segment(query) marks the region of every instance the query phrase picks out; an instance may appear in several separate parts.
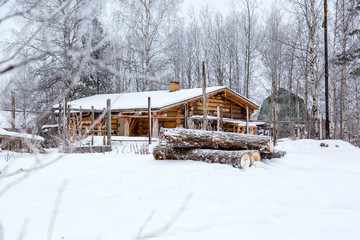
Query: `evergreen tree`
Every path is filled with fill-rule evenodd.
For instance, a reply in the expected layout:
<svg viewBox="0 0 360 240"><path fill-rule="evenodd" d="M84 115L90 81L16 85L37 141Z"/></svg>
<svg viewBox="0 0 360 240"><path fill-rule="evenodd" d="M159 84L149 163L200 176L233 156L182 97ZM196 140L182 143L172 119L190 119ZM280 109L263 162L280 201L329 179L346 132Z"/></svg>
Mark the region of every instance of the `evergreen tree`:
<svg viewBox="0 0 360 240"><path fill-rule="evenodd" d="M91 44L92 53L90 53L91 61L88 62L82 75L79 86L77 88L77 97L83 97L92 95L97 94L112 93L114 88L113 89L112 74L104 68L100 68L95 64L101 61L102 63L106 62L106 57L110 50L110 43L105 38L106 36L103 28L101 22L96 18L94 18L91 23L92 31L89 32L93 35L84 36L82 40L84 46Z"/></svg>

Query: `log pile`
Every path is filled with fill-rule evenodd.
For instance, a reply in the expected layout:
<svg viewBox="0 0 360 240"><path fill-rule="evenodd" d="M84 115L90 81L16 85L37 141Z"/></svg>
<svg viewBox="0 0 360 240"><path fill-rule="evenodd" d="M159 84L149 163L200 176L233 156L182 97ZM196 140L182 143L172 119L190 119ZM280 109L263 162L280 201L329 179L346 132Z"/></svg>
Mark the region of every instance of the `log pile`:
<svg viewBox="0 0 360 240"><path fill-rule="evenodd" d="M188 160L201 161L209 163L215 163L228 164L238 168L244 168L250 166L257 161L261 161L263 154L267 154L265 158L278 157L278 155L270 155L275 153L272 148L270 138L265 136L259 136L242 134L225 132L208 131L189 129L183 129L179 128L173 129L161 128L160 133L160 144L154 148L153 154L155 159L160 160Z"/></svg>

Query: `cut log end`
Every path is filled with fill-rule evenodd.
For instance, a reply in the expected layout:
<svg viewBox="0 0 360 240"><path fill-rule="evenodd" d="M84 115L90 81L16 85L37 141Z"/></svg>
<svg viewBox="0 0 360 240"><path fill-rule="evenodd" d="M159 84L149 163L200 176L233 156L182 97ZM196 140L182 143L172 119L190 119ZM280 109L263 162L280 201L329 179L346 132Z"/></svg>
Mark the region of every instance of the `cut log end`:
<svg viewBox="0 0 360 240"><path fill-rule="evenodd" d="M257 151L255 151L250 154L251 164L252 165L256 162L260 162L261 160L261 154Z"/></svg>
<svg viewBox="0 0 360 240"><path fill-rule="evenodd" d="M252 165L251 162L251 153L249 154L250 153L245 153L241 156L240 161L240 168L242 169L250 167Z"/></svg>

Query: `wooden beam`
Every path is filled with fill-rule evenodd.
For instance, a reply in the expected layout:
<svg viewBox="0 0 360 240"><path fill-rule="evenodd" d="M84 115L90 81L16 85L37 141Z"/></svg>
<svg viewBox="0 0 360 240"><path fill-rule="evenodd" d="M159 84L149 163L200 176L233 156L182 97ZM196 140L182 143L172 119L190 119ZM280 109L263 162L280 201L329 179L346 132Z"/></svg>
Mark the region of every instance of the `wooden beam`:
<svg viewBox="0 0 360 240"><path fill-rule="evenodd" d="M220 131L224 131L224 127L223 116L223 108L224 107L220 106Z"/></svg>
<svg viewBox="0 0 360 240"><path fill-rule="evenodd" d="M94 117L95 119L94 114L95 114L94 111L94 106L91 106L91 111L92 109L91 114L91 124L90 131L92 131L91 134L91 144L93 147L94 143L94 122L95 124Z"/></svg>
<svg viewBox="0 0 360 240"><path fill-rule="evenodd" d="M103 120L103 127L102 125L103 129L103 145L106 145L106 133L107 135L106 128L106 110L107 109L103 108L103 117L102 122Z"/></svg>
<svg viewBox="0 0 360 240"><path fill-rule="evenodd" d="M12 128L12 131L15 131L15 92L12 92L11 95L12 97L11 98L12 114L12 120L11 124Z"/></svg>
<svg viewBox="0 0 360 240"><path fill-rule="evenodd" d="M107 131L108 129L107 134L107 145L109 145L111 150L111 132L112 128L111 123L111 99L107 99Z"/></svg>
<svg viewBox="0 0 360 240"><path fill-rule="evenodd" d="M153 131L153 136L157 138L158 137L159 129L159 119L154 119L153 122L153 129L152 133Z"/></svg>
<svg viewBox="0 0 360 240"><path fill-rule="evenodd" d="M249 110L247 105L246 108L246 133L249 134Z"/></svg>
<svg viewBox="0 0 360 240"><path fill-rule="evenodd" d="M129 132L129 136L132 136L132 134L135 128L138 121L138 118L134 118L134 119L129 121L131 121Z"/></svg>
<svg viewBox="0 0 360 240"><path fill-rule="evenodd" d="M62 122L62 104L59 103L59 108L58 123L58 132L59 136L61 134Z"/></svg>
<svg viewBox="0 0 360 240"><path fill-rule="evenodd" d="M189 128L188 124L189 126L188 120L189 122L188 115L188 103L185 103L184 106L184 118L185 116L184 122L185 128L187 129Z"/></svg>
<svg viewBox="0 0 360 240"><path fill-rule="evenodd" d="M152 131L151 127L152 129L151 124L151 97L148 97L148 116L149 132L149 144L151 144L151 138L152 136L151 129Z"/></svg>
<svg viewBox="0 0 360 240"><path fill-rule="evenodd" d="M217 109L217 131L220 131L220 108L218 104Z"/></svg>
<svg viewBox="0 0 360 240"><path fill-rule="evenodd" d="M276 123L275 116L276 118L275 113L275 107L273 104L273 145L275 148L276 144Z"/></svg>
<svg viewBox="0 0 360 240"><path fill-rule="evenodd" d="M206 78L205 67L205 63L203 60L202 65L202 89L203 95L202 99L203 109L203 130L207 130L207 110L206 93Z"/></svg>
<svg viewBox="0 0 360 240"><path fill-rule="evenodd" d="M82 127L82 106L80 106L79 120L79 128L81 131Z"/></svg>
<svg viewBox="0 0 360 240"><path fill-rule="evenodd" d="M131 119L125 119L124 134L124 136L130 136L131 132L130 128L131 129L130 123ZM132 121L134 122L137 120L135 119Z"/></svg>
<svg viewBox="0 0 360 240"><path fill-rule="evenodd" d="M71 128L71 105L67 105L67 135L68 133L70 138L70 133L68 132Z"/></svg>

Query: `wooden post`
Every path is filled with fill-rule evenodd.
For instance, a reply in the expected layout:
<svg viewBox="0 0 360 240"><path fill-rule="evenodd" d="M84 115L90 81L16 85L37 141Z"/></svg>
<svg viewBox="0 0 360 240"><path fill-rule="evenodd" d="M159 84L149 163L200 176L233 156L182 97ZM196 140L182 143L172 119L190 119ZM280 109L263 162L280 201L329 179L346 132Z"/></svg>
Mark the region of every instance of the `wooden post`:
<svg viewBox="0 0 360 240"><path fill-rule="evenodd" d="M80 110L79 117L80 118L79 121L79 132L81 136L82 134L82 106L80 106Z"/></svg>
<svg viewBox="0 0 360 240"><path fill-rule="evenodd" d="M249 113L248 106L246 106L246 134L249 134Z"/></svg>
<svg viewBox="0 0 360 240"><path fill-rule="evenodd" d="M109 145L111 150L111 129L112 131L111 122L111 99L107 99L107 127L108 132L107 133L107 145Z"/></svg>
<svg viewBox="0 0 360 240"><path fill-rule="evenodd" d="M63 129L62 127L63 134L63 138L66 144L66 134L67 122L66 124L67 117L66 119L67 109L66 99L67 98L63 97L63 125L62 123Z"/></svg>
<svg viewBox="0 0 360 240"><path fill-rule="evenodd" d="M203 103L203 130L207 130L207 110L206 93L206 78L205 67L205 63L203 60L202 65L202 89L203 95L202 99Z"/></svg>
<svg viewBox="0 0 360 240"><path fill-rule="evenodd" d="M264 123L264 127L263 134L265 137L266 133L265 135L266 129L266 123Z"/></svg>
<svg viewBox="0 0 360 240"><path fill-rule="evenodd" d="M12 120L11 124L12 126L12 131L15 131L15 92L13 92L11 93L12 97L12 105L11 103L12 109Z"/></svg>
<svg viewBox="0 0 360 240"><path fill-rule="evenodd" d="M58 132L59 136L61 134L62 126L62 105L63 104L59 103L59 107L58 120Z"/></svg>
<svg viewBox="0 0 360 240"><path fill-rule="evenodd" d="M103 120L102 118L103 124L103 132L102 130L103 138L103 145L106 145L106 127L107 123L106 118L106 110L107 109L103 108L103 112L102 116L103 114Z"/></svg>
<svg viewBox="0 0 360 240"><path fill-rule="evenodd" d="M76 114L75 115L72 111L71 113L71 109L69 106L70 115L69 113L70 119L69 123L73 125L69 127L71 128L69 129L73 130L69 132L71 133L72 131L73 135L73 138L74 140L77 133L77 129Z"/></svg>
<svg viewBox="0 0 360 240"><path fill-rule="evenodd" d="M217 107L217 131L220 131L220 109L218 104Z"/></svg>
<svg viewBox="0 0 360 240"><path fill-rule="evenodd" d="M154 118L153 121L153 129L152 133L154 137L158 138L159 132L159 121L158 123L159 119L158 118Z"/></svg>
<svg viewBox="0 0 360 240"><path fill-rule="evenodd" d="M12 131L15 132L15 93L13 92L11 93L12 97L12 119L11 123L12 127ZM11 142L11 150L14 151L15 151L15 142L13 139Z"/></svg>
<svg viewBox="0 0 360 240"><path fill-rule="evenodd" d="M71 136L71 106L69 105L67 105L67 126L69 137Z"/></svg>
<svg viewBox="0 0 360 240"><path fill-rule="evenodd" d="M189 126L188 111L188 103L185 103L184 108L184 126L187 130L189 128L188 124Z"/></svg>
<svg viewBox="0 0 360 240"><path fill-rule="evenodd" d="M90 129L91 133L91 144L93 147L94 143L94 130L95 128L94 123L95 123L94 119L95 121L94 106L91 106L91 125Z"/></svg>
<svg viewBox="0 0 360 240"><path fill-rule="evenodd" d="M151 130L151 97L148 97L148 116L149 132L149 144L151 144L151 139L152 135Z"/></svg>
<svg viewBox="0 0 360 240"><path fill-rule="evenodd" d="M298 99L296 103L297 119L298 126L297 129L297 133L299 140L300 138L300 110L299 103Z"/></svg>
<svg viewBox="0 0 360 240"><path fill-rule="evenodd" d="M276 146L276 127L275 122L276 124L275 119L275 106L273 106L273 146Z"/></svg>
<svg viewBox="0 0 360 240"><path fill-rule="evenodd" d="M223 123L224 125L223 118L223 108L224 107L220 106L220 131L224 131L224 130Z"/></svg>
<svg viewBox="0 0 360 240"><path fill-rule="evenodd" d="M124 136L130 136L130 123L131 119L125 119L124 134ZM135 121L135 120L136 119L132 120Z"/></svg>
<svg viewBox="0 0 360 240"><path fill-rule="evenodd" d="M320 137L319 135L321 141L323 137L321 136L323 135L322 132L322 115L320 111L319 112L320 117L319 120L319 130L320 132L319 133Z"/></svg>

